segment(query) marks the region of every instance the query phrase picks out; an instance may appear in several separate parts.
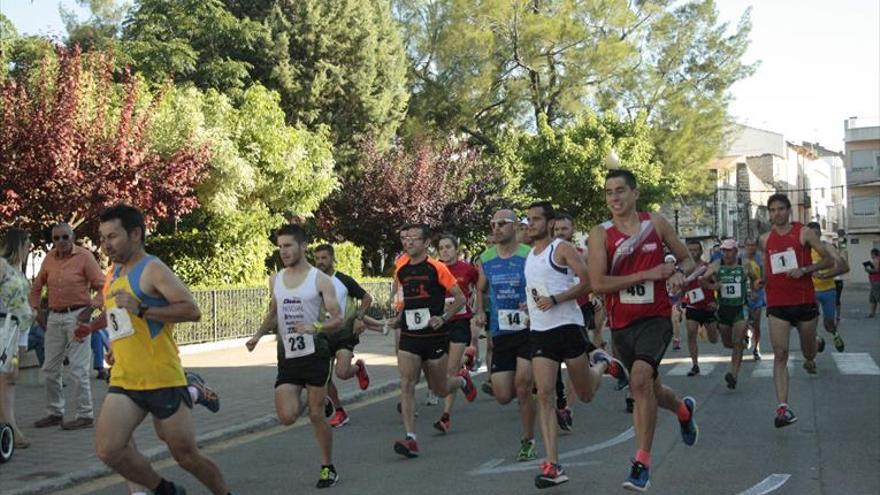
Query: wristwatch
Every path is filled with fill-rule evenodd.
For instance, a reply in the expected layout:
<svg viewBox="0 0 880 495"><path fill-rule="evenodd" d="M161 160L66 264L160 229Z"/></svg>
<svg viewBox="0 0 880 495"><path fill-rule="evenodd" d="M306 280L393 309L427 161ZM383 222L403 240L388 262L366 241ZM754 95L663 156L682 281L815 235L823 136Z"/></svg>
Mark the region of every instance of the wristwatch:
<svg viewBox="0 0 880 495"><path fill-rule="evenodd" d="M137 315L138 317L143 319L146 311L149 307L149 306L142 302L138 304L138 310Z"/></svg>

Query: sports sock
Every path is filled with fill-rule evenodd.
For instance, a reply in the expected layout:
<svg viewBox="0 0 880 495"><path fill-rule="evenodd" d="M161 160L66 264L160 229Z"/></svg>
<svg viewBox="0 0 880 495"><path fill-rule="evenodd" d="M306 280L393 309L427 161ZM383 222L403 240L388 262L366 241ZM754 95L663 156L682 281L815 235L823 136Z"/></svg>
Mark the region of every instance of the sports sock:
<svg viewBox="0 0 880 495"><path fill-rule="evenodd" d="M635 460L643 465L647 468L650 468L651 456L649 452L639 449L635 455Z"/></svg>
<svg viewBox="0 0 880 495"><path fill-rule="evenodd" d="M685 401L680 401L679 405L677 409L676 414L678 418L681 422L689 421L691 417L691 411L687 407L684 402Z"/></svg>
<svg viewBox="0 0 880 495"><path fill-rule="evenodd" d="M416 441L417 440L416 435L414 432L407 432L406 434L406 438L409 439Z"/></svg>
<svg viewBox="0 0 880 495"><path fill-rule="evenodd" d="M188 386L187 389L190 395L193 402L197 402L199 398L199 393L198 389L194 386Z"/></svg>

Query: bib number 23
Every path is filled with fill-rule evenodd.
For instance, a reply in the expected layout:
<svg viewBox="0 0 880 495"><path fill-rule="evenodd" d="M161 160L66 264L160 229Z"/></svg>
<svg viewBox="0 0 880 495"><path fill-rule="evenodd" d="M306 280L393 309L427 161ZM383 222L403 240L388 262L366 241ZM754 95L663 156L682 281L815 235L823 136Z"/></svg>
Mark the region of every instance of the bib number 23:
<svg viewBox="0 0 880 495"><path fill-rule="evenodd" d="M315 351L314 340L314 335L310 334L291 333L286 336L285 355L286 359L292 359L302 357L313 354Z"/></svg>

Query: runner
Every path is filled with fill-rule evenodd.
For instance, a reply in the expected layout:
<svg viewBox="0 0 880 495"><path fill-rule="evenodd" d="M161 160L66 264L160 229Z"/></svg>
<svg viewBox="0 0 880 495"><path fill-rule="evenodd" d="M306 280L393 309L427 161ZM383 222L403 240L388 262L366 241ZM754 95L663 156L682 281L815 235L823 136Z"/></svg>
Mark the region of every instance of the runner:
<svg viewBox="0 0 880 495"><path fill-rule="evenodd" d="M745 346L747 328L746 317L746 305L749 283L748 274L744 266L738 263L736 241L732 239L722 241L721 248L722 256L721 260L714 262L707 273L707 276L714 275L717 280L717 288L719 292L718 323L723 345L727 348L732 348L731 365L731 370L724 375L728 388L732 389L736 388L743 353Z"/></svg>
<svg viewBox="0 0 880 495"><path fill-rule="evenodd" d="M342 326L340 330L327 335L331 360L335 360L335 375L343 381L356 376L361 390L367 390L370 382L364 361L359 359L352 365L354 347L359 343L359 336L366 328L364 321L365 315L372 303L372 297L351 277L335 269L335 251L332 245L322 244L315 248L315 266L330 278L334 285L337 299L342 317ZM330 426L338 428L348 423L350 419L343 407L331 375L328 382L328 395L334 408L334 413L330 421ZM356 306L356 301L360 301L360 307Z"/></svg>
<svg viewBox="0 0 880 495"><path fill-rule="evenodd" d="M610 170L606 176L605 195L612 219L594 228L589 237L590 282L594 291L605 295L612 340L624 364L630 371L630 387L635 401L633 418L637 448L629 476L621 485L628 490L645 491L649 486L650 454L656 425L658 405L675 413L678 418L683 442L690 447L697 442L698 430L694 417L696 402L691 396L680 400L672 390L661 383L658 367L672 336L668 290L673 293L678 292L685 282L684 275L693 271L695 266L686 247L677 236L667 220L661 215L636 211L636 205L639 195L635 177L630 171ZM679 269L663 262L664 245L679 261Z"/></svg>
<svg viewBox="0 0 880 495"><path fill-rule="evenodd" d="M619 379L625 372L620 363L602 350L596 350L588 357L587 351L589 343L585 337L583 316L576 302L577 297L589 291L588 273L584 261L570 243L550 237L555 216L554 208L548 201L531 204L528 210L528 233L533 243L525 263L533 374L537 388L539 421L546 457L541 467L541 473L535 479L536 488L548 488L568 481L567 475L559 463L554 398L560 363L565 362L571 384L578 398L585 402L590 402L601 384L601 375L606 372Z"/></svg>
<svg viewBox="0 0 880 495"><path fill-rule="evenodd" d="M844 352L845 344L838 327L837 310L837 288L835 284L835 277L849 272L850 268L848 264L831 244L821 241L834 262L833 268L829 270L819 270L812 277L817 303L822 314L825 330L832 335L834 347L839 352ZM817 238L821 239L821 228L818 222L810 222L806 226L815 233ZM811 252L811 260L815 263L821 260L819 252L814 249Z"/></svg>
<svg viewBox="0 0 880 495"><path fill-rule="evenodd" d="M214 410L219 407L219 400L198 375L183 372L173 334L175 323L200 320L201 313L190 291L164 263L144 250L145 224L143 214L133 207L119 203L100 214L99 228L103 250L115 265L104 289L104 316L75 330L75 338L83 339L98 328L108 327L111 348L115 361L108 391L101 408L96 430L96 453L101 460L130 482L149 488L159 495L185 494L184 488L161 477L132 443L132 433L148 414L152 414L157 436L165 443L180 466L191 473L214 494L228 494L228 488L217 465L200 452L196 444L191 408L193 403L200 403Z"/></svg>
<svg viewBox="0 0 880 495"><path fill-rule="evenodd" d="M672 347L674 351L680 350L681 339L680 338L680 328L682 324L682 318L684 315L682 296L681 292L679 292L674 294L670 295L670 303L672 307L671 312L671 319L673 327L673 332ZM677 259L672 254L667 254L664 258L664 263L671 264L674 268L677 263Z"/></svg>
<svg viewBox="0 0 880 495"><path fill-rule="evenodd" d="M245 345L251 353L263 335L277 328L277 347L278 369L274 393L276 412L281 425L293 425L303 411L301 392L306 388L309 416L320 452L321 466L317 488L327 488L336 484L339 478L332 460L332 431L325 418L325 407L331 363L330 346L327 335L337 331L342 325L340 306L336 298L334 282L329 277L308 263L305 256L308 241L304 229L297 225L285 224L276 232L276 241L284 268L269 277L269 285L272 296L267 312L259 329ZM322 306L329 316L321 323Z"/></svg>
<svg viewBox="0 0 880 495"><path fill-rule="evenodd" d="M564 380L562 376L561 362L557 372L556 387L556 417L559 428L564 431L571 431L573 427L573 412L568 406ZM582 250L573 244L573 238L574 230L573 219L570 215L563 213L557 215L553 223L553 237L571 243L575 248L582 259L584 258ZM588 353L595 349L590 340L587 328L592 323L592 307L589 303L589 292L578 296L576 301L583 315L585 336L588 342ZM588 309L584 310L586 305Z"/></svg>
<svg viewBox="0 0 880 495"><path fill-rule="evenodd" d="M804 368L810 374L816 374L817 337L816 332L818 312L815 293L811 278L806 276L820 270L831 268L835 262L815 233L798 222L790 222L791 204L786 195L779 193L770 196L767 203L772 230L760 237L760 243L765 253L765 265L767 309L772 347L774 351L774 379L778 404L774 424L778 428L793 424L797 419L788 404L789 386L788 360L790 327L796 327L800 336L801 349L805 359ZM821 260L817 263L812 263L810 248L818 250Z"/></svg>
<svg viewBox="0 0 880 495"><path fill-rule="evenodd" d="M718 342L717 318L715 314L717 307L715 299L715 291L711 288L713 283L708 273L703 276L698 277L687 286L684 293L685 311L689 354L692 361L692 368L686 376L694 376L700 374L700 369L698 363L698 330L701 325L706 331L708 341L713 344ZM696 263L698 268L704 268L708 266L702 259L702 246L698 240L689 240L686 245L691 257Z"/></svg>
<svg viewBox="0 0 880 495"><path fill-rule="evenodd" d="M532 372L527 313L520 308L526 303L526 285L524 269L529 247L516 241L516 214L511 210L505 209L497 211L490 222L496 244L483 252L477 265L479 276L478 288L482 291L488 287L490 303L483 305L492 311L488 324L493 354L490 371L493 395L499 404L506 405L517 397L522 430L520 449L516 457L518 461L529 461L537 458L534 436L535 406L532 394L534 383ZM477 326L486 324L479 313L475 318Z"/></svg>
<svg viewBox="0 0 880 495"><path fill-rule="evenodd" d="M763 262L761 256L757 251L758 244L757 240L752 238L745 241L745 255L743 265L747 268L751 282L750 293L748 301L749 317L749 325L751 332L751 340L753 347L753 357L755 361L760 361L762 357L760 353L761 327L761 318L762 310L766 305L766 297L764 283Z"/></svg>
<svg viewBox="0 0 880 495"><path fill-rule="evenodd" d="M395 277L403 291L403 313L398 317L401 330L398 352L398 366L401 378L401 409L406 435L405 439L394 442L395 452L408 458L418 457L419 451L415 430L415 387L423 366L430 389L439 397L445 397L460 387L468 401L473 401L477 395L467 368L461 368L455 376L447 375L449 327L445 324L465 305L465 298L455 278L444 264L427 255L429 228L424 225L413 225L406 229L404 244L408 257L405 263L399 265ZM447 291L453 296L453 302L447 306L446 301Z"/></svg>
<svg viewBox="0 0 880 495"><path fill-rule="evenodd" d="M453 376L459 372L461 368L467 364L473 365L475 358L475 349L472 345L471 322L474 313L479 314L483 313L482 304L482 298L476 297L472 312L471 306L467 303L454 313L450 309L455 299L448 290L445 301L446 305L445 312L453 315L446 325L449 333L449 347L447 375ZM457 238L450 234L442 234L438 241L438 250L440 258L457 281L457 285L462 292L466 301L470 301L476 287L478 279L478 273L474 266L459 259L459 243ZM439 420L435 422L433 426L442 433L448 433L451 426L450 417L456 394L450 393L445 398L443 411Z"/></svg>

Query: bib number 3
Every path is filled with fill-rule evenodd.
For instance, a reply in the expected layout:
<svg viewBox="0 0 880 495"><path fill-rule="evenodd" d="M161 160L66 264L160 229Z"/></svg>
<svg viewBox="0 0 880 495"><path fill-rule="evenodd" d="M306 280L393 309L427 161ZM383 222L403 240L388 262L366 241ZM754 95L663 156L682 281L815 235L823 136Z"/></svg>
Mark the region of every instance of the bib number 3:
<svg viewBox="0 0 880 495"><path fill-rule="evenodd" d="M650 304L654 302L654 282L646 282L634 285L620 291L619 295L621 303L628 304Z"/></svg>
<svg viewBox="0 0 880 495"><path fill-rule="evenodd" d="M314 339L314 334L290 333L285 337L285 357L288 359L298 358L314 354L315 350Z"/></svg>
<svg viewBox="0 0 880 495"><path fill-rule="evenodd" d="M134 335L134 329L128 311L121 308L112 308L107 311L107 328L109 339L111 342Z"/></svg>
<svg viewBox="0 0 880 495"><path fill-rule="evenodd" d="M418 309L405 310L405 315L407 330L422 330L428 327L430 316L430 312L428 308L422 308Z"/></svg>

